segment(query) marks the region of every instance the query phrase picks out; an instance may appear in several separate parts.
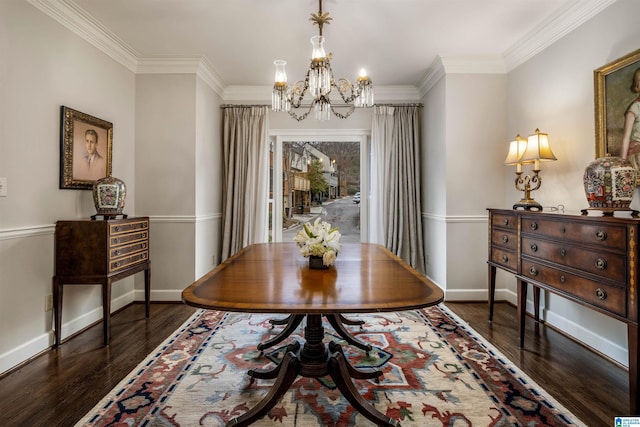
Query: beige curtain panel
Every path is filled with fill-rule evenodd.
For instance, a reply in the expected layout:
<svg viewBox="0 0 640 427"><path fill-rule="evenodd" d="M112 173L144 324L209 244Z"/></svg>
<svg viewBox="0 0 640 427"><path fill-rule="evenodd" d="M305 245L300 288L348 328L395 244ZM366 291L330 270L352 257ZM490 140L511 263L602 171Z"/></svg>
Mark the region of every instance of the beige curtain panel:
<svg viewBox="0 0 640 427"><path fill-rule="evenodd" d="M223 235L221 259L223 261L250 244L266 242L268 213L267 212L268 184L268 152L269 142L268 131L269 127L267 106L239 106L224 108L223 131L223 159L224 163L223 178L224 183L223 202Z"/></svg>
<svg viewBox="0 0 640 427"><path fill-rule="evenodd" d="M383 245L421 273L425 273L424 255L421 214L421 200L420 137L421 133L420 118L420 106L375 106L372 129L372 179L371 212L372 240Z"/></svg>

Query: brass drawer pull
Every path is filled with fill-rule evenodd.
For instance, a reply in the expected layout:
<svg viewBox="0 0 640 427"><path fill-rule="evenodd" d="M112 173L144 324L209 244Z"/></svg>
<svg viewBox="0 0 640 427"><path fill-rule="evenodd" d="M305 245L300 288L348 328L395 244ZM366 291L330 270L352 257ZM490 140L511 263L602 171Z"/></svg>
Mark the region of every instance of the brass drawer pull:
<svg viewBox="0 0 640 427"><path fill-rule="evenodd" d="M145 249L147 246L146 242L145 244L144 242L141 246L141 248Z"/></svg>
<svg viewBox="0 0 640 427"><path fill-rule="evenodd" d="M596 297L600 300L605 300L607 297L607 292L600 288L595 289L595 293Z"/></svg>
<svg viewBox="0 0 640 427"><path fill-rule="evenodd" d="M607 233L604 231L597 231L595 234L595 236L596 240L601 241L602 241L606 240L607 236Z"/></svg>
<svg viewBox="0 0 640 427"><path fill-rule="evenodd" d="M566 249L562 248L560 251L560 253L562 257L566 257L567 253Z"/></svg>
<svg viewBox="0 0 640 427"><path fill-rule="evenodd" d="M141 256L142 259L146 259L147 255L146 253L143 253Z"/></svg>
<svg viewBox="0 0 640 427"><path fill-rule="evenodd" d="M117 256L119 256L121 254L120 250L116 250L115 252L114 250L114 255Z"/></svg>
<svg viewBox="0 0 640 427"><path fill-rule="evenodd" d="M509 262L508 261L508 257L507 255L503 255L502 257L502 261L505 263Z"/></svg>
<svg viewBox="0 0 640 427"><path fill-rule="evenodd" d="M595 264L596 268L602 270L606 269L607 265L607 264L606 260L602 258L598 258L597 260L596 258Z"/></svg>
<svg viewBox="0 0 640 427"><path fill-rule="evenodd" d="M561 283L565 283L566 281L566 277L563 275L560 276L560 281Z"/></svg>
<svg viewBox="0 0 640 427"><path fill-rule="evenodd" d="M119 262L115 262L114 265L115 268L120 267L121 263Z"/></svg>
<svg viewBox="0 0 640 427"><path fill-rule="evenodd" d="M503 243L508 243L509 239L510 238L506 235L505 234L502 238Z"/></svg>
<svg viewBox="0 0 640 427"><path fill-rule="evenodd" d="M141 236L142 238L146 238L147 236L146 232L145 234L144 232Z"/></svg>
<svg viewBox="0 0 640 427"><path fill-rule="evenodd" d="M536 222L532 222L530 226L531 229L533 230L537 230L538 226L538 225Z"/></svg>
<svg viewBox="0 0 640 427"><path fill-rule="evenodd" d="M533 267L530 267L529 271L532 276L536 276L538 275L538 271L535 267L531 266Z"/></svg>
<svg viewBox="0 0 640 427"><path fill-rule="evenodd" d="M504 226L510 225L509 224L509 219L507 218L506 217L503 221Z"/></svg>
<svg viewBox="0 0 640 427"><path fill-rule="evenodd" d="M114 226L114 231L116 232L120 231L120 227L118 226Z"/></svg>
<svg viewBox="0 0 640 427"><path fill-rule="evenodd" d="M531 251L533 252L537 252L538 249L537 244L533 243L532 243L530 247Z"/></svg>

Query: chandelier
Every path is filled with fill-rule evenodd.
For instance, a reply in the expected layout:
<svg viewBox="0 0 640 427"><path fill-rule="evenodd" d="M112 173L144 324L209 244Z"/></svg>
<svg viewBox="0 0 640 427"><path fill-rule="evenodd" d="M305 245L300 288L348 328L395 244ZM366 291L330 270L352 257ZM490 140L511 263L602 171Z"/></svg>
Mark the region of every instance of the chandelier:
<svg viewBox="0 0 640 427"><path fill-rule="evenodd" d="M312 57L309 69L304 79L295 82L292 87L288 87L285 66L287 61L279 60L274 61L275 69L275 81L272 94L272 109L277 112L286 111L294 118L299 121L306 119L313 109L316 120L329 120L331 113L340 118L344 119L350 116L357 107L373 107L373 85L363 68L354 86L349 80L342 78L336 80L333 75L330 62L332 54L326 54L324 48L323 25L332 19L328 13L322 13L322 0L319 0L319 10L317 14L312 13L310 20L319 27L319 35L311 37L312 51ZM342 114L337 111L331 103L330 95L334 89L339 95L344 104L339 107L349 107L346 113ZM294 111L304 107L303 100L308 93L312 98L307 111L299 115Z"/></svg>

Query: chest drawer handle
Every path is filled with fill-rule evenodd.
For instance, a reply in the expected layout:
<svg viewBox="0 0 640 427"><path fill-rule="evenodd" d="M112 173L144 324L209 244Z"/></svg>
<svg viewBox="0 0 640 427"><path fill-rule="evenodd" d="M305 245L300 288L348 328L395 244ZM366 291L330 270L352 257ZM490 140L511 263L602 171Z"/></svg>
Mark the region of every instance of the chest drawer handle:
<svg viewBox="0 0 640 427"><path fill-rule="evenodd" d="M533 267L530 267L529 271L532 276L536 276L538 275L538 271L535 267L531 266Z"/></svg>
<svg viewBox="0 0 640 427"><path fill-rule="evenodd" d="M119 256L121 252L119 251L121 250L116 250L115 252L114 250L114 255L117 256Z"/></svg>
<svg viewBox="0 0 640 427"><path fill-rule="evenodd" d="M114 229L115 233L116 232L120 231L120 227L119 226L115 226Z"/></svg>
<svg viewBox="0 0 640 427"><path fill-rule="evenodd" d="M560 251L560 253L562 257L566 257L567 253L566 249L562 248Z"/></svg>
<svg viewBox="0 0 640 427"><path fill-rule="evenodd" d="M503 243L508 243L509 239L510 238L506 235L505 234L502 238Z"/></svg>
<svg viewBox="0 0 640 427"><path fill-rule="evenodd" d="M563 226L561 226L560 231L560 233L564 234L566 232L566 228L563 224Z"/></svg>
<svg viewBox="0 0 640 427"><path fill-rule="evenodd" d="M147 236L146 233L142 233L141 237L144 238L148 237Z"/></svg>
<svg viewBox="0 0 640 427"><path fill-rule="evenodd" d="M121 263L119 262L115 262L114 265L115 268L120 267Z"/></svg>
<svg viewBox="0 0 640 427"><path fill-rule="evenodd" d="M539 225L535 222L532 222L530 226L531 230L537 230L538 226Z"/></svg>
<svg viewBox="0 0 640 427"><path fill-rule="evenodd" d="M141 246L141 248L145 249L147 246L146 242L145 244L144 242Z"/></svg>
<svg viewBox="0 0 640 427"><path fill-rule="evenodd" d="M607 292L600 288L595 289L595 293L596 297L600 300L605 300L607 297Z"/></svg>
<svg viewBox="0 0 640 427"><path fill-rule="evenodd" d="M533 252L537 252L538 248L536 244L534 243L532 243L530 247L531 251Z"/></svg>
<svg viewBox="0 0 640 427"><path fill-rule="evenodd" d="M120 243L120 239L116 238L114 240L113 238L113 243L116 244Z"/></svg>
<svg viewBox="0 0 640 427"><path fill-rule="evenodd" d="M597 260L596 258L595 264L596 268L600 269L601 270L605 270L607 266L607 264L606 260L602 258L598 258Z"/></svg>
<svg viewBox="0 0 640 427"><path fill-rule="evenodd" d="M510 225L509 224L509 219L507 218L506 217L503 221L504 226Z"/></svg>
<svg viewBox="0 0 640 427"><path fill-rule="evenodd" d="M566 277L563 275L560 276L560 281L561 283L565 283L566 281Z"/></svg>
<svg viewBox="0 0 640 427"><path fill-rule="evenodd" d="M507 255L503 255L502 257L502 261L505 263L509 262L508 261L508 257Z"/></svg>
<svg viewBox="0 0 640 427"><path fill-rule="evenodd" d="M595 236L596 240L601 241L602 241L606 240L607 236L606 232L604 231L597 231L595 234Z"/></svg>

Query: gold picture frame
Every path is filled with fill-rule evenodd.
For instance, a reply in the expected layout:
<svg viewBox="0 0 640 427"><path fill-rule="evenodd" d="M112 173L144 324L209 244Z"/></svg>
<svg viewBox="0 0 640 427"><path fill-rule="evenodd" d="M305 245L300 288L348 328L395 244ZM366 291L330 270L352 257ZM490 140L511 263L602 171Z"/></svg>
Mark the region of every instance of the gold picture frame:
<svg viewBox="0 0 640 427"><path fill-rule="evenodd" d="M594 70L595 114L596 158L604 157L608 154L615 156L621 156L624 122L624 114L631 103L638 97L638 93L634 93L631 89L635 71L640 67L640 48L614 61Z"/></svg>
<svg viewBox="0 0 640 427"><path fill-rule="evenodd" d="M112 170L112 154L113 124L109 122L65 106L61 106L60 154L60 189L92 189L95 181L106 176L111 176Z"/></svg>

